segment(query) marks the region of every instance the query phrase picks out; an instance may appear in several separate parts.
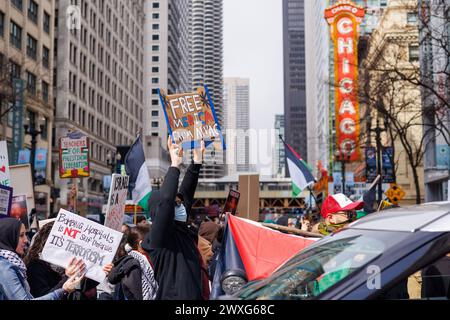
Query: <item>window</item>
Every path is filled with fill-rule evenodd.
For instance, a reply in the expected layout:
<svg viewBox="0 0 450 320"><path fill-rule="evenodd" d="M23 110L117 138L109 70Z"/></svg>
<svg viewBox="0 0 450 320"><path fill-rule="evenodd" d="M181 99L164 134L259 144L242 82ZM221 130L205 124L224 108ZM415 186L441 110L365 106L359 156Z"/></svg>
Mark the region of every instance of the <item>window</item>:
<svg viewBox="0 0 450 320"><path fill-rule="evenodd" d="M49 49L47 47L43 46L42 53L42 63L45 68L49 69Z"/></svg>
<svg viewBox="0 0 450 320"><path fill-rule="evenodd" d="M43 17L43 29L46 33L50 34L50 15L45 11L44 10Z"/></svg>
<svg viewBox="0 0 450 320"><path fill-rule="evenodd" d="M10 43L18 49L21 49L22 33L22 28L17 25L16 23L11 20L10 31Z"/></svg>
<svg viewBox="0 0 450 320"><path fill-rule="evenodd" d="M152 83L154 84L158 84L159 83L159 79L157 78L152 78Z"/></svg>
<svg viewBox="0 0 450 320"><path fill-rule="evenodd" d="M43 101L47 102L48 104L49 98L49 87L48 83L47 83L44 81L42 81L42 95Z"/></svg>
<svg viewBox="0 0 450 320"><path fill-rule="evenodd" d="M152 35L152 40L159 40L159 35Z"/></svg>
<svg viewBox="0 0 450 320"><path fill-rule="evenodd" d="M159 30L159 24L152 24L152 29L155 30Z"/></svg>
<svg viewBox="0 0 450 320"><path fill-rule="evenodd" d="M158 137L160 135L156 132L152 132L154 133L150 134L154 137Z"/></svg>
<svg viewBox="0 0 450 320"><path fill-rule="evenodd" d="M159 62L159 56L152 56L152 62Z"/></svg>
<svg viewBox="0 0 450 320"><path fill-rule="evenodd" d="M415 62L419 61L419 46L417 45L409 45L409 61L411 62Z"/></svg>
<svg viewBox="0 0 450 320"><path fill-rule="evenodd" d="M41 139L46 140L48 139L48 118L44 117L44 119L43 123L40 124L43 124L43 128L41 129L43 129L41 133Z"/></svg>
<svg viewBox="0 0 450 320"><path fill-rule="evenodd" d="M407 13L407 24L412 25L416 25L417 23L417 14L412 12L413 13L409 12L411 13Z"/></svg>
<svg viewBox="0 0 450 320"><path fill-rule="evenodd" d="M38 6L36 2L32 0L29 0L28 13L28 18L33 22L36 24L37 24L38 20Z"/></svg>
<svg viewBox="0 0 450 320"><path fill-rule="evenodd" d="M152 67L152 72L159 72L159 67Z"/></svg>
<svg viewBox="0 0 450 320"><path fill-rule="evenodd" d="M153 45L152 47L152 51L159 51L159 46L157 45Z"/></svg>
<svg viewBox="0 0 450 320"><path fill-rule="evenodd" d="M11 73L12 79L19 79L21 76L21 67L20 65L16 63L11 60L10 61L11 69Z"/></svg>
<svg viewBox="0 0 450 320"><path fill-rule="evenodd" d="M23 7L23 0L13 0L11 1L14 6L21 11L22 11Z"/></svg>
<svg viewBox="0 0 450 320"><path fill-rule="evenodd" d="M152 110L151 113L152 117L158 117L159 115L159 111L157 110Z"/></svg>
<svg viewBox="0 0 450 320"><path fill-rule="evenodd" d="M27 89L30 94L35 95L36 95L36 76L32 73L27 71Z"/></svg>
<svg viewBox="0 0 450 320"><path fill-rule="evenodd" d="M153 8L159 8L159 3L158 2L154 2L152 5Z"/></svg>
<svg viewBox="0 0 450 320"><path fill-rule="evenodd" d="M158 99L152 99L152 104L153 106L157 106L158 104Z"/></svg>
<svg viewBox="0 0 450 320"><path fill-rule="evenodd" d="M159 123L156 121L152 121L151 125L153 129L154 128L158 128L159 127Z"/></svg>
<svg viewBox="0 0 450 320"><path fill-rule="evenodd" d="M27 56L35 60L37 59L37 40L28 34L27 37Z"/></svg>
<svg viewBox="0 0 450 320"><path fill-rule="evenodd" d="M1 10L0 12L0 37L3 37L4 35L4 18L5 16L3 12Z"/></svg>
<svg viewBox="0 0 450 320"><path fill-rule="evenodd" d="M159 19L159 13L153 13L152 16L153 19Z"/></svg>
<svg viewBox="0 0 450 320"><path fill-rule="evenodd" d="M152 89L152 94L158 94L158 89Z"/></svg>

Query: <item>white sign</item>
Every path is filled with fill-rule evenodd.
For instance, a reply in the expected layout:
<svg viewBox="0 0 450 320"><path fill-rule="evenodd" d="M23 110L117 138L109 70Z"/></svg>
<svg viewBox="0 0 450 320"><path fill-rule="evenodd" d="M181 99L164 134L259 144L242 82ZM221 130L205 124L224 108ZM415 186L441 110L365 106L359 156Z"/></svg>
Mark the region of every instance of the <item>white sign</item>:
<svg viewBox="0 0 450 320"><path fill-rule="evenodd" d="M111 263L115 255L122 238L122 233L116 231L68 211L61 209L56 219L46 243L42 252L42 260L66 268L72 257L85 261L87 271L86 277L101 283L106 276L102 269L104 265Z"/></svg>
<svg viewBox="0 0 450 320"><path fill-rule="evenodd" d="M122 226L128 190L129 180L129 176L117 174L113 174L110 189L109 197L107 205L106 213L105 226L115 230L120 231Z"/></svg>
<svg viewBox="0 0 450 320"><path fill-rule="evenodd" d="M9 167L9 163L7 146L7 142L5 141L0 141L0 184L2 185L9 186L11 185L11 181Z"/></svg>
<svg viewBox="0 0 450 320"><path fill-rule="evenodd" d="M31 210L35 207L34 192L32 179L31 172L31 168L30 164L25 164L21 165L10 166L11 181L11 185L13 189L13 195L15 196L25 194L27 199L27 205L28 215L30 215Z"/></svg>

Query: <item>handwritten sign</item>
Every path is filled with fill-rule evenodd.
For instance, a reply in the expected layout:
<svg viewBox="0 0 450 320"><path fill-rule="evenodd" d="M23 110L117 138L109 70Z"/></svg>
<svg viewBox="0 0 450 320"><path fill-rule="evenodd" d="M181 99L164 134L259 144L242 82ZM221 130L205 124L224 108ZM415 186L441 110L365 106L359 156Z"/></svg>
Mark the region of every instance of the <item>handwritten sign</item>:
<svg viewBox="0 0 450 320"><path fill-rule="evenodd" d="M213 103L209 94L208 88L206 86L202 88L198 88L196 92L167 95L160 91L159 94L169 131L174 141L177 142L181 140L183 149L189 149L198 148L202 139L205 141L205 146L213 144L216 149L226 149L220 126L218 122Z"/></svg>
<svg viewBox="0 0 450 320"><path fill-rule="evenodd" d="M107 206L106 213L105 226L115 230L120 231L122 226L128 190L129 182L129 176L116 174L113 174Z"/></svg>
<svg viewBox="0 0 450 320"><path fill-rule="evenodd" d="M103 266L112 262L122 238L122 233L116 231L60 208L60 210L42 252L42 260L66 268L73 257L83 260L86 265L87 269L86 277L96 281L101 282L105 279L105 274L102 270Z"/></svg>
<svg viewBox="0 0 450 320"><path fill-rule="evenodd" d="M9 216L10 214L11 207L12 203L13 189L9 187L1 185L0 186L0 218Z"/></svg>
<svg viewBox="0 0 450 320"><path fill-rule="evenodd" d="M59 168L60 178L66 178L89 177L90 173L89 164L89 144L88 137L84 136L79 138L74 139L69 137L65 137L60 139L60 166Z"/></svg>
<svg viewBox="0 0 450 320"><path fill-rule="evenodd" d="M0 184L2 185L9 186L11 185L11 181L9 167L8 151L7 146L7 142L5 141L0 141Z"/></svg>
<svg viewBox="0 0 450 320"><path fill-rule="evenodd" d="M224 213L228 212L232 212L230 213L235 216L237 208L240 196L240 193L237 191L230 189L228 197L223 211Z"/></svg>

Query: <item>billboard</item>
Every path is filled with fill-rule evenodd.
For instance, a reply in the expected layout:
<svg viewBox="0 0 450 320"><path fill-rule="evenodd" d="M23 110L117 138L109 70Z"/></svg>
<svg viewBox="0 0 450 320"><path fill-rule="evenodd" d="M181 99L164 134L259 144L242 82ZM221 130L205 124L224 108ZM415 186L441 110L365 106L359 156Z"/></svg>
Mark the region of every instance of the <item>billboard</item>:
<svg viewBox="0 0 450 320"><path fill-rule="evenodd" d="M331 36L334 46L334 78L336 88L335 93L336 147L342 155L349 156L349 161L357 161L360 159L359 138L360 127L359 122L358 79L358 64L357 45L359 34L359 26L364 17L365 13L363 8L355 5L349 1L340 1L325 10L325 18L330 26Z"/></svg>

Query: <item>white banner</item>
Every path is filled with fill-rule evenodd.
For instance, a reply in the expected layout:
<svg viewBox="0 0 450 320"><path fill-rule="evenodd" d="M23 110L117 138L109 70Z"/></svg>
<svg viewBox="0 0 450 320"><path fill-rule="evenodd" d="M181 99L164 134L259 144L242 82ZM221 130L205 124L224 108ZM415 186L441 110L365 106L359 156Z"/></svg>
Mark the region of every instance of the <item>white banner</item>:
<svg viewBox="0 0 450 320"><path fill-rule="evenodd" d="M121 231L121 227L123 223L123 219L127 197L129 181L129 176L117 174L113 174L110 189L109 197L107 205L106 212L105 226L118 231Z"/></svg>
<svg viewBox="0 0 450 320"><path fill-rule="evenodd" d="M106 276L102 269L104 265L111 263L115 255L122 238L122 233L116 231L63 209L61 209L57 217L53 227L42 252L42 260L66 268L72 257L84 260L87 270L86 277L101 283Z"/></svg>
<svg viewBox="0 0 450 320"><path fill-rule="evenodd" d="M9 186L11 185L11 181L9 167L9 163L7 146L7 142L5 141L0 141L0 184L2 185Z"/></svg>

